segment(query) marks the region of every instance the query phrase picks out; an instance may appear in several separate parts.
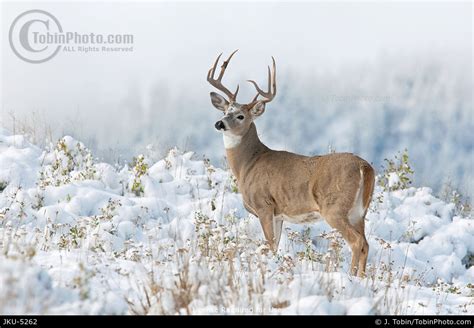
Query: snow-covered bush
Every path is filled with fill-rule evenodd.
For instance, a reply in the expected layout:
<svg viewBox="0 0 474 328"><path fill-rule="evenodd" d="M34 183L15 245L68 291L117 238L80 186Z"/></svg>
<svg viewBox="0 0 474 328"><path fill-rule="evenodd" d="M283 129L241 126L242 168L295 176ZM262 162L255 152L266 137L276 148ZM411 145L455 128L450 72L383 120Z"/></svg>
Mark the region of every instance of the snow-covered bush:
<svg viewBox="0 0 474 328"><path fill-rule="evenodd" d="M129 185L130 187L130 191L134 193L137 196L143 196L144 190L142 179L147 173L149 166L146 161L144 155L139 155L133 159L131 166L131 170L132 174L131 181Z"/></svg>
<svg viewBox="0 0 474 328"><path fill-rule="evenodd" d="M397 156L396 154L393 159L384 159L386 165L383 167L383 171L378 180L379 185L386 191L392 191L404 189L408 188L412 183L412 177L414 173L409 162L409 157L407 148L402 152L404 153L399 152Z"/></svg>
<svg viewBox="0 0 474 328"><path fill-rule="evenodd" d="M7 182L4 181L0 181L0 193L4 191L3 190L7 187Z"/></svg>
<svg viewBox="0 0 474 328"><path fill-rule="evenodd" d="M473 209L469 199L462 194L455 188L450 180L447 180L443 185L440 196L445 202L449 203L453 203L455 206L456 213L461 216L468 217L472 217Z"/></svg>
<svg viewBox="0 0 474 328"><path fill-rule="evenodd" d="M97 178L96 171L93 158L90 150L85 147L83 143L77 141L68 135L58 140L54 147L44 153L43 158L43 168L39 173L38 186L43 189L48 186L61 186L76 181L93 180Z"/></svg>

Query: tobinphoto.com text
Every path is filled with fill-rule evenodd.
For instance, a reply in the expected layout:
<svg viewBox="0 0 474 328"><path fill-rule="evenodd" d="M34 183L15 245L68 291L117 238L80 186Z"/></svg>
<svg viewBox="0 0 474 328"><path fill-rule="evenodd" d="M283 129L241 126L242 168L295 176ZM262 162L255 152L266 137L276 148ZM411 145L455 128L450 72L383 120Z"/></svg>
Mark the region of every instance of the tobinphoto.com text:
<svg viewBox="0 0 474 328"><path fill-rule="evenodd" d="M62 50L65 52L98 52L102 51L111 52L121 52L119 51L129 52L133 51L133 34L109 34L107 35L91 33L85 34L81 34L76 32L58 33L45 33L41 34L38 32L33 32L32 35L33 36L32 41L37 44L44 45L51 44L62 45Z"/></svg>
<svg viewBox="0 0 474 328"><path fill-rule="evenodd" d="M43 45L50 44L62 45L62 51L67 52L82 52L86 53L91 52L133 52L133 46L134 36L131 34L113 34L105 35L92 33L82 34L76 32L58 33L53 34L49 33L42 34L35 32L31 34L33 35L32 41L37 44L41 44Z"/></svg>
<svg viewBox="0 0 474 328"><path fill-rule="evenodd" d="M9 32L9 41L11 49L18 58L26 62L34 64L39 64L48 61L60 53L130 53L134 51L134 35L127 33L105 34L99 33L71 31L64 30L60 21L52 14L46 11L39 9L32 9L20 14L12 21Z"/></svg>

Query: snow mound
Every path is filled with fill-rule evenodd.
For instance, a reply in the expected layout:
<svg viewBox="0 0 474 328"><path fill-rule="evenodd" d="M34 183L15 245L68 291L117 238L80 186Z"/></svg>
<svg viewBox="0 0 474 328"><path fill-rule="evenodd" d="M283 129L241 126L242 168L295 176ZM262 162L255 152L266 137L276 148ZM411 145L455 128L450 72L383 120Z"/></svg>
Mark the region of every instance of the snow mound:
<svg viewBox="0 0 474 328"><path fill-rule="evenodd" d="M153 163L146 155L139 156L128 166L118 168L105 163L97 163L88 148L71 137L64 137L44 151L32 145L22 136L12 136L3 131L0 137L0 299L0 313L90 313L113 314L174 313L215 313L396 314L473 313L473 296L474 220L457 215L453 204L448 204L435 197L429 188L416 188L387 192L377 186L371 209L367 215L366 232L370 246L367 278L361 279L347 275L351 252L340 236L322 222L309 226L286 225L278 254L273 255L266 249L258 220L246 212L230 171L212 166L208 159L197 159L193 153L172 149L165 158Z"/></svg>

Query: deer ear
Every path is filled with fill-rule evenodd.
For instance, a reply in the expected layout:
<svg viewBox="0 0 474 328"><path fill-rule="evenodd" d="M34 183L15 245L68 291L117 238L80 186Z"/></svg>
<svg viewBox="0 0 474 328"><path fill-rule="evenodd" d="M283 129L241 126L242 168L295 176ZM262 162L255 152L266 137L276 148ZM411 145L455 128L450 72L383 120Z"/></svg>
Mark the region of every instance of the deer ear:
<svg viewBox="0 0 474 328"><path fill-rule="evenodd" d="M212 104L213 104L216 109L220 110L225 112L227 110L229 103L225 98L218 94L214 92L211 92L210 95Z"/></svg>
<svg viewBox="0 0 474 328"><path fill-rule="evenodd" d="M258 101L250 110L250 112L253 117L257 117L263 114L265 110L265 103L261 101Z"/></svg>

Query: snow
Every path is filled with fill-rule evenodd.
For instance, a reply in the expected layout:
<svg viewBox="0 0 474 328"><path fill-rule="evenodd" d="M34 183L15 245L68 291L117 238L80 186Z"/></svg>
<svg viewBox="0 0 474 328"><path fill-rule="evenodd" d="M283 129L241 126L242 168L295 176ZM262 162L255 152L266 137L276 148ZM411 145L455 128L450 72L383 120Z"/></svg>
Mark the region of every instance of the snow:
<svg viewBox="0 0 474 328"><path fill-rule="evenodd" d="M454 204L448 204L435 197L430 188L412 188L387 192L378 186L366 222L366 233L370 248L366 279L349 276L350 250L341 237L322 221L309 226L285 224L279 252L273 255L264 244L262 232L257 219L244 210L240 193L235 190L229 171L212 166L208 160L198 158L191 152L182 153L175 148L159 161L143 156L144 174L136 167L115 167L106 163L97 163L85 145L68 136L44 150L29 143L25 137L10 135L2 130L0 134L0 185L5 187L0 194L0 314L37 313L60 314L147 314L200 313L225 314L234 313L257 314L465 314L474 312L474 220L456 213ZM132 190L135 181L140 188Z"/></svg>
<svg viewBox="0 0 474 328"><path fill-rule="evenodd" d="M401 181L397 173L393 172L390 172L388 178L388 186L392 188L395 187L401 183Z"/></svg>

